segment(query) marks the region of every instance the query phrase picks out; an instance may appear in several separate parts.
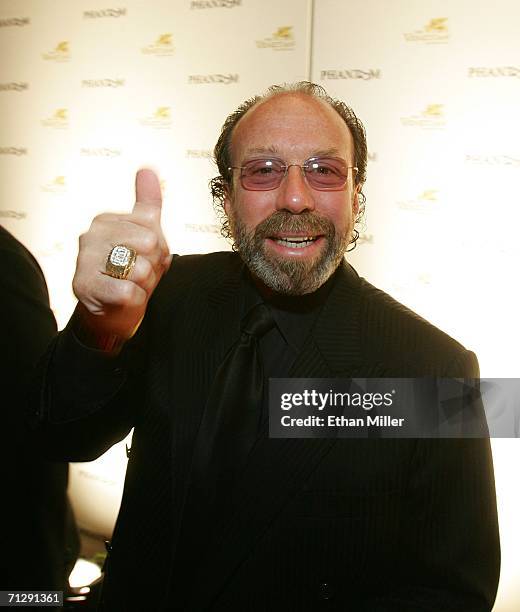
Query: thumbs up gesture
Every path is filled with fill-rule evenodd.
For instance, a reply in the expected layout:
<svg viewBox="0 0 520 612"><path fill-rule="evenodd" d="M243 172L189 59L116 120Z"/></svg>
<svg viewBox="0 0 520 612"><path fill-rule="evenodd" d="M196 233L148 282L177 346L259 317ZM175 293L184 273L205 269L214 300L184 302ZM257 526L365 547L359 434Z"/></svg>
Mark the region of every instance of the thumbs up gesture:
<svg viewBox="0 0 520 612"><path fill-rule="evenodd" d="M148 302L160 279L170 266L171 256L160 224L162 201L159 181L153 170L141 169L136 176L136 201L131 213L124 215L107 213L96 216L87 232L80 236L78 257L73 283L73 290L79 301L78 307L83 323L95 337L115 337L123 341L129 339L135 332L144 316ZM135 252L135 263L130 267L107 263L109 256L115 246L123 246L122 254Z"/></svg>

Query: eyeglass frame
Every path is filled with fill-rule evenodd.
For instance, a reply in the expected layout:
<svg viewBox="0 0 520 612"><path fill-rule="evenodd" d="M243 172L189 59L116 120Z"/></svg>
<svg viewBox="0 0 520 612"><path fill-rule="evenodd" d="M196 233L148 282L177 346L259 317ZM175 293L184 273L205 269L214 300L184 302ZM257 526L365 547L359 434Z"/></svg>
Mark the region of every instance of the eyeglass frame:
<svg viewBox="0 0 520 612"><path fill-rule="evenodd" d="M261 189L253 189L245 187L242 180L243 178L243 171L247 166L231 166L226 169L229 171L236 170L240 170L240 181L242 188L248 191L271 191L279 188L282 182L287 176L289 168L294 166L300 168L303 176L309 187L318 191L340 191L344 189L348 181L348 170L353 169L356 173L360 169L356 166L345 166L346 172L345 179L341 186L328 188L321 188L315 187L308 181L306 171L309 163L316 160L327 159L340 161L346 163L342 158L330 156L315 156L310 158L309 158L302 164L287 164L283 163L284 173L279 182L273 187ZM255 158L247 161L247 163L264 160L267 161L274 161L285 162L281 158L275 157L268 157L264 158Z"/></svg>

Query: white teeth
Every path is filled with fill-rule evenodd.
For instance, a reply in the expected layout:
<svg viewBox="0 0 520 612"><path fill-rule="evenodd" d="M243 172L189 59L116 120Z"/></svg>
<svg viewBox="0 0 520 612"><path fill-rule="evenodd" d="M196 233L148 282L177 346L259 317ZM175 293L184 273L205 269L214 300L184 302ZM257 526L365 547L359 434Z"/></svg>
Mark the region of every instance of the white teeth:
<svg viewBox="0 0 520 612"><path fill-rule="evenodd" d="M276 239L276 242L281 245L290 248L303 248L313 243L317 239L313 237L290 237L292 238L281 239L283 238Z"/></svg>

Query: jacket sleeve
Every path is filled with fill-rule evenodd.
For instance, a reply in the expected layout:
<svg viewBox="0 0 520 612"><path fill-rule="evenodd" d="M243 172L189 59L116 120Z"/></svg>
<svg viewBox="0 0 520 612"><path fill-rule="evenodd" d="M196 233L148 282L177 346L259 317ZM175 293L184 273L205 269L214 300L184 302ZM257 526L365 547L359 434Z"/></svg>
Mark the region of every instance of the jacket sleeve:
<svg viewBox="0 0 520 612"><path fill-rule="evenodd" d="M403 571L403 581L383 599L369 603L371 612L385 611L414 612L488 612L492 610L498 586L500 566L500 547L492 457L489 437L478 438L436 439L417 440L407 485L406 506L407 524L402 526L403 540L400 555ZM479 378L478 359L469 351L464 351L448 364L443 375L460 378Z"/></svg>
<svg viewBox="0 0 520 612"><path fill-rule="evenodd" d="M91 461L98 457L128 434L134 424L136 412L143 399L142 360L144 349L144 329L125 345L117 357L83 346L73 332L73 317L66 328L58 334L37 366L30 392L30 411L28 419L36 444L47 458L55 460L78 461Z"/></svg>
<svg viewBox="0 0 520 612"><path fill-rule="evenodd" d="M136 334L126 342L117 356L87 347L79 341L75 334L78 313L74 313L66 328L58 334L37 366L31 387L28 420L36 444L46 457L56 460L79 461L92 461L125 437L138 422L147 398L147 372L153 369L149 365L149 340L152 336L162 337L170 324L173 310L172 281L177 275L169 273L162 278L148 304L146 314Z"/></svg>

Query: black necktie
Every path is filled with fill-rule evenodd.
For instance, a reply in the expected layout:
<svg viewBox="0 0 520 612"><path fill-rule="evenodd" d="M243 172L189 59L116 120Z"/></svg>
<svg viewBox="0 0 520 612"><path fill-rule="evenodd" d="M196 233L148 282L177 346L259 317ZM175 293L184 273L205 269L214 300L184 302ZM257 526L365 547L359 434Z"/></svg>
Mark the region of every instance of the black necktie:
<svg viewBox="0 0 520 612"><path fill-rule="evenodd" d="M263 372L258 347L258 339L275 325L268 306L260 304L251 309L242 321L240 337L227 353L218 369L209 393L198 436L195 444L191 476L183 513L182 526L176 548L176 556L171 576L172 597L178 598L182 588L178 586L193 579L194 572L215 533L214 528L227 513L231 499L231 488L234 480L243 467L258 435L263 397Z"/></svg>
<svg viewBox="0 0 520 612"><path fill-rule="evenodd" d="M274 326L274 320L268 307L264 303L254 306L242 321L241 336L225 357L217 372L210 391L195 450L193 468L193 481L206 490L207 500L210 504L217 491L224 493L244 465L257 437L263 397L263 370L258 347L258 339Z"/></svg>

